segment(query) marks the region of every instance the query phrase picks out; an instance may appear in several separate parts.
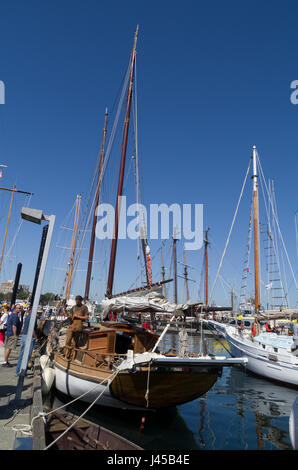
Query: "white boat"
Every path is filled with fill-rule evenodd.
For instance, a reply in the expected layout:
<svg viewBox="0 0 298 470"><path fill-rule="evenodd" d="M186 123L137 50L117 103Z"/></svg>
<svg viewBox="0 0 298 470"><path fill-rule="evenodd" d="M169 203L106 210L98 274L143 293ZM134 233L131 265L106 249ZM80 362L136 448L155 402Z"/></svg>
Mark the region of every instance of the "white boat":
<svg viewBox="0 0 298 470"><path fill-rule="evenodd" d="M298 357L297 350L293 352L293 338L287 334L277 334L273 332L262 332L260 326L260 321L273 320L276 322L279 318L287 318L291 320L298 317L298 310L285 309L266 311L261 312L260 291L259 250L259 226L258 211L257 154L255 146L253 149L253 190L254 212L254 235L255 285L255 322L253 328L245 328L244 322L249 320L243 316L241 328L237 326L235 320L235 326L210 321L216 329L224 335L229 345L232 356L246 357L247 361L246 368L252 372L257 374L265 378L298 388Z"/></svg>
<svg viewBox="0 0 298 470"><path fill-rule="evenodd" d="M278 335L274 333L262 333L254 338L249 330L239 331L236 327L227 326L225 330L225 336L230 348L232 356L246 357L247 361L246 368L252 372L262 376L268 379L273 380L288 385L294 386L298 388L298 357L291 352L291 348L293 341L291 337L284 335Z"/></svg>

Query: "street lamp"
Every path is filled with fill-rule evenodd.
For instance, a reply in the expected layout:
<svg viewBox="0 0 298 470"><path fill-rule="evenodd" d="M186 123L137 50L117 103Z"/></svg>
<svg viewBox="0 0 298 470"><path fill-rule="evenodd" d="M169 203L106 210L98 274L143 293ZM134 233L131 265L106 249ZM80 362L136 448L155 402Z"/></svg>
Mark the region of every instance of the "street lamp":
<svg viewBox="0 0 298 470"><path fill-rule="evenodd" d="M46 215L40 210L32 209L24 206L21 210L21 216L23 219L40 225L42 220L48 221L49 222L47 234L44 246L38 279L32 309L26 340L23 357L22 359L19 378L15 398L16 402L20 399L22 391L24 379L27 369L31 344L36 318L45 271L47 261L52 237L55 220L55 215Z"/></svg>

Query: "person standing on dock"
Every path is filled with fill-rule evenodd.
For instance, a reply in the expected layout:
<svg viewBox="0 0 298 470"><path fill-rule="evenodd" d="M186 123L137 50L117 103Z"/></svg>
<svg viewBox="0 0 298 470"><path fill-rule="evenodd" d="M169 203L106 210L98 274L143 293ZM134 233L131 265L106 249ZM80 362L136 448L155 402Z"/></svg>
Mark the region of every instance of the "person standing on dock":
<svg viewBox="0 0 298 470"><path fill-rule="evenodd" d="M89 312L87 306L82 304L83 298L79 295L75 297L76 305L71 308L69 314L70 312L70 317L72 321L71 325L68 328L66 334L66 338L64 352L65 357L69 360L71 353L71 347L76 347L76 340L78 335L83 329L83 322L88 321L89 317Z"/></svg>
<svg viewBox="0 0 298 470"><path fill-rule="evenodd" d="M4 306L4 311L0 319L0 345L3 345L5 340L5 334L7 327L7 321L10 313L10 309L7 305L5 308Z"/></svg>
<svg viewBox="0 0 298 470"><path fill-rule="evenodd" d="M18 337L20 333L21 329L21 323L19 318L19 314L21 311L21 304L16 304L14 311L10 313L7 322L7 329L5 335L5 341L4 345L5 349L4 356L4 362L2 363L2 367L9 367L12 365L8 361L11 351L16 349Z"/></svg>

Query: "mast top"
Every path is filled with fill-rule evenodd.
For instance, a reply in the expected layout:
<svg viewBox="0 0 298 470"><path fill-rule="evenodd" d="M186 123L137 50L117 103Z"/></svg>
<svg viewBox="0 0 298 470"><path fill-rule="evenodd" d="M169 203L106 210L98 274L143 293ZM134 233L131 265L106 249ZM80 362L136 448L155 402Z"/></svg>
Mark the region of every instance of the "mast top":
<svg viewBox="0 0 298 470"><path fill-rule="evenodd" d="M138 24L135 32L134 41L133 51L135 52L136 51L136 47L138 36L139 26Z"/></svg>
<svg viewBox="0 0 298 470"><path fill-rule="evenodd" d="M253 181L253 190L256 191L257 189L258 184L257 181L258 177L257 170L257 153L256 146L253 146L253 177L252 175Z"/></svg>

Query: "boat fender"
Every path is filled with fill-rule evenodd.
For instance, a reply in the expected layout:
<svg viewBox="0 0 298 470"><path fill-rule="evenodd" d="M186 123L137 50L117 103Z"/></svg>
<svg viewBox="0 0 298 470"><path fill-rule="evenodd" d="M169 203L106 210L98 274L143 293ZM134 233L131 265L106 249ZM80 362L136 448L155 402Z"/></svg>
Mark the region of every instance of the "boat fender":
<svg viewBox="0 0 298 470"><path fill-rule="evenodd" d="M42 394L46 395L47 394L49 393L51 389L54 382L55 376L55 370L52 368L48 367L44 369L42 373L42 382L41 386Z"/></svg>
<svg viewBox="0 0 298 470"><path fill-rule="evenodd" d="M251 329L251 333L254 338L256 335L256 327L254 323L253 324Z"/></svg>
<svg viewBox="0 0 298 470"><path fill-rule="evenodd" d="M46 355L42 355L40 358L40 364L42 371L42 378L41 385L42 393L45 395L49 393L52 387L55 377L55 371L54 369L50 367L50 357Z"/></svg>

